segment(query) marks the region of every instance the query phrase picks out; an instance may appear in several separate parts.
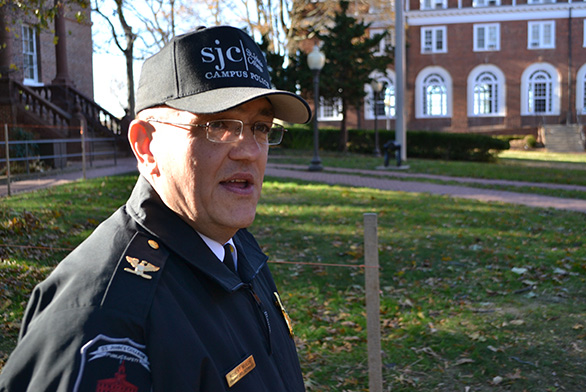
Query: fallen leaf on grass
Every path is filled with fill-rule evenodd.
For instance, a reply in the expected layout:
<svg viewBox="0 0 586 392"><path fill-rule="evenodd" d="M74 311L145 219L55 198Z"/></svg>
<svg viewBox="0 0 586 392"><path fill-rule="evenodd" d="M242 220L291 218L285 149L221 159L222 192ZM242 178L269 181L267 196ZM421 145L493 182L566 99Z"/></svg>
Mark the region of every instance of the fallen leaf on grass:
<svg viewBox="0 0 586 392"><path fill-rule="evenodd" d="M470 339L477 341L483 342L487 340L488 339L479 332L474 332L470 334L468 334L468 335Z"/></svg>
<svg viewBox="0 0 586 392"><path fill-rule="evenodd" d="M566 275L569 273L565 270L560 268L556 268L553 273L559 275Z"/></svg>
<svg viewBox="0 0 586 392"><path fill-rule="evenodd" d="M474 360L473 360L469 358L464 358L457 360L454 364L454 366L458 366L469 363L474 363Z"/></svg>
<svg viewBox="0 0 586 392"><path fill-rule="evenodd" d="M516 274L521 275L527 272L528 270L527 268L523 268L515 267L511 269L512 272Z"/></svg>
<svg viewBox="0 0 586 392"><path fill-rule="evenodd" d="M0 310L2 310L6 309L10 306L12 305L12 301L10 299L6 299L3 305L1 307L0 305Z"/></svg>
<svg viewBox="0 0 586 392"><path fill-rule="evenodd" d="M521 374L521 370L520 369L516 369L515 373L511 373L506 375L507 379L513 380L520 379L522 378Z"/></svg>
<svg viewBox="0 0 586 392"><path fill-rule="evenodd" d="M403 307L412 307L414 306L413 302L409 299L408 298L404 300L399 300L399 305Z"/></svg>
<svg viewBox="0 0 586 392"><path fill-rule="evenodd" d="M428 347L426 347L419 349L412 347L411 349L417 353L421 353L422 352L431 356L437 359L441 359L441 356L436 353L435 352L432 348Z"/></svg>

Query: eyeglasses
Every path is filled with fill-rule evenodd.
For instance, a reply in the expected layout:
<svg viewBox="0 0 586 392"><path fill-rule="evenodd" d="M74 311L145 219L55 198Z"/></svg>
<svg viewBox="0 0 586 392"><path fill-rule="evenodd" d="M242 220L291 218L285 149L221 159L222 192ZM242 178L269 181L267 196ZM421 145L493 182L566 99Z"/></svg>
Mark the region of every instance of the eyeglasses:
<svg viewBox="0 0 586 392"><path fill-rule="evenodd" d="M245 124L240 120L216 120L201 124L189 124L168 122L150 118L145 121L160 123L180 127L184 127L188 128L197 127L205 128L207 140L216 143L233 143L241 139L243 130ZM251 129L255 139L259 144L268 145L277 145L281 143L283 135L286 130L282 125L270 122L259 121L251 125Z"/></svg>

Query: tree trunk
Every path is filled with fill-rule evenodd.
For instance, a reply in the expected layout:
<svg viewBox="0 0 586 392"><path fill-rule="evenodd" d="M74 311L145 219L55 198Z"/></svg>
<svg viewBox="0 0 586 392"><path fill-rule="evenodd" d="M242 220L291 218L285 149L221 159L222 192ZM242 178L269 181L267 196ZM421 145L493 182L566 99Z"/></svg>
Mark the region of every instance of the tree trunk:
<svg viewBox="0 0 586 392"><path fill-rule="evenodd" d="M135 115L135 92L134 83L133 60L133 43L130 43L127 49L124 53L126 61L126 72L127 82L128 104L128 113L131 117Z"/></svg>
<svg viewBox="0 0 586 392"><path fill-rule="evenodd" d="M116 0L118 17L121 25L123 29L126 42L126 48L122 50L124 54L126 61L127 90L128 96L128 112L131 116L135 116L135 105L134 80L133 63L134 57L133 46L136 36L132 31L132 27L127 22L125 18L123 8L124 0Z"/></svg>

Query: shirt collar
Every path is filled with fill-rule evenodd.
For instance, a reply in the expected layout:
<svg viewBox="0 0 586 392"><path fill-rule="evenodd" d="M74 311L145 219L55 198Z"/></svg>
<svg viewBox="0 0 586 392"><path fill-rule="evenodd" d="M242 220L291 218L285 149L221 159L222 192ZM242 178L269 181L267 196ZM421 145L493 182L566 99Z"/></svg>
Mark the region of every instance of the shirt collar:
<svg viewBox="0 0 586 392"><path fill-rule="evenodd" d="M222 244L206 236L199 232L197 232L202 239L210 249L216 256L220 261L223 261L225 256L225 250L223 246L227 244L230 244L234 250L232 255L236 269L237 267L237 254L236 247L232 237L229 241L222 245Z"/></svg>

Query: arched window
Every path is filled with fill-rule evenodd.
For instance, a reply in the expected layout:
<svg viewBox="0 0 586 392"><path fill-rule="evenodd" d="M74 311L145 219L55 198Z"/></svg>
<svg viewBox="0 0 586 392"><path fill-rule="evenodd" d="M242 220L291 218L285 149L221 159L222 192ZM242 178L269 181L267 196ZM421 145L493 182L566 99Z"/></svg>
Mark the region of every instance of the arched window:
<svg viewBox="0 0 586 392"><path fill-rule="evenodd" d="M387 70L385 74L378 72L373 72L369 77L378 81L382 86L381 92L377 95L375 101L375 95L371 85L367 83L364 88L366 95L364 109L364 119L375 119L375 108L376 110L376 117L379 119L394 118L396 111L395 86L395 75L393 71Z"/></svg>
<svg viewBox="0 0 586 392"><path fill-rule="evenodd" d="M452 81L450 75L445 69L435 66L424 68L417 76L415 86L415 110L416 118L424 118L447 117L451 117Z"/></svg>
<svg viewBox="0 0 586 392"><path fill-rule="evenodd" d="M468 95L467 100L469 117L505 116L505 78L503 72L496 66L489 64L484 64L476 67L471 71L468 77L467 86Z"/></svg>
<svg viewBox="0 0 586 392"><path fill-rule="evenodd" d="M474 104L473 109L475 115L495 114L498 110L498 84L495 75L489 72L484 72L475 79L473 100Z"/></svg>
<svg viewBox="0 0 586 392"><path fill-rule="evenodd" d="M395 88L394 84L388 83L390 84L386 84L381 95L383 100L384 108L384 112L386 117L395 117L396 111L396 101Z"/></svg>
<svg viewBox="0 0 586 392"><path fill-rule="evenodd" d="M540 114L551 114L553 108L552 77L547 71L539 70L532 73L529 78L528 93L528 109L529 113Z"/></svg>
<svg viewBox="0 0 586 392"><path fill-rule="evenodd" d="M523 73L521 83L521 115L560 115L560 78L559 73L553 65L546 63L537 63L529 66Z"/></svg>
<svg viewBox="0 0 586 392"><path fill-rule="evenodd" d="M423 87L423 116L447 116L447 90L444 79L439 74L431 74L424 79L422 89Z"/></svg>

